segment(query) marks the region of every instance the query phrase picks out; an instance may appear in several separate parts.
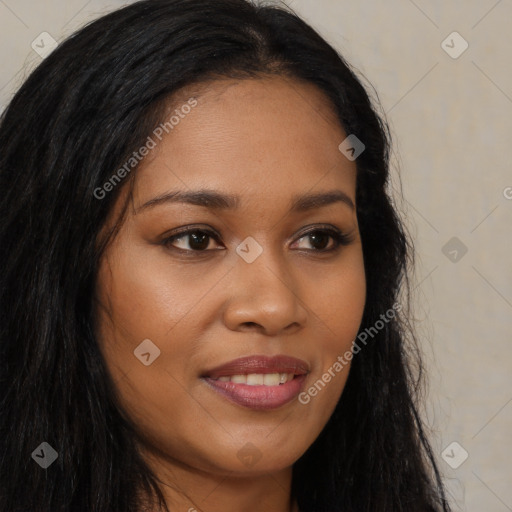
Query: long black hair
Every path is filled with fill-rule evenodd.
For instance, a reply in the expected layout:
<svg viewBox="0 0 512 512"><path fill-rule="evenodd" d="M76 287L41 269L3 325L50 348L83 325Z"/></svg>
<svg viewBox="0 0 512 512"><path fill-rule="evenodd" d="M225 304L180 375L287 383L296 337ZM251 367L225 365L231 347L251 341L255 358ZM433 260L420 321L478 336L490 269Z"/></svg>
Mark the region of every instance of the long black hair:
<svg viewBox="0 0 512 512"><path fill-rule="evenodd" d="M153 496L165 508L159 484L135 447L136 429L121 408L94 335L93 298L99 260L115 229L102 241L98 236L123 186L133 181L136 170L102 199L96 193L143 143L162 119L164 102L184 86L217 78L256 78L270 74L314 84L324 93L347 134L355 134L367 147L357 159L356 203L367 281L367 300L360 332L373 326L400 300L409 302L409 268L414 259L412 243L389 194L390 130L354 69L315 31L286 7L256 5L245 0L147 0L134 3L90 23L63 42L30 75L2 114L0 129L0 318L0 508L3 512L40 511L134 512L141 509L141 495ZM292 492L302 512L350 512L449 511L442 483L419 411L422 367L406 307L386 323L354 358L345 389L330 420L317 439L293 467ZM55 449L59 457L45 470L34 459L43 441Z"/></svg>

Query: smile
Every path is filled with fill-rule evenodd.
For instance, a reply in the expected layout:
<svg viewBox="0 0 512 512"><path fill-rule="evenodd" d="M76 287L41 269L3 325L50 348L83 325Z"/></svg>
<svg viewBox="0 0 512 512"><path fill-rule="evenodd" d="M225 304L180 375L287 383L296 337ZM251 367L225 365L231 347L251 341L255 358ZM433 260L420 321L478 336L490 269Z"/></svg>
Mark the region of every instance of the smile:
<svg viewBox="0 0 512 512"><path fill-rule="evenodd" d="M273 357L261 356L249 356L229 362L205 373L201 378L209 388L228 400L243 407L258 410L266 410L279 408L295 399L300 393L309 370L309 365L304 361L287 356L277 356Z"/></svg>

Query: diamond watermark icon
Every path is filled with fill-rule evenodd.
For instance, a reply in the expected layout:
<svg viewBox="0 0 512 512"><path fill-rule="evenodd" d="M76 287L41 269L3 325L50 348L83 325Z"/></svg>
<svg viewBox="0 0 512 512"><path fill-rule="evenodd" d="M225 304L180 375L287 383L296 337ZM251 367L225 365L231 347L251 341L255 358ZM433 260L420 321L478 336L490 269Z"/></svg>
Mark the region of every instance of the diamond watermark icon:
<svg viewBox="0 0 512 512"><path fill-rule="evenodd" d="M263 251L263 249L258 243L255 239L249 236L244 239L237 247L236 250L237 254L243 258L247 263L252 263Z"/></svg>
<svg viewBox="0 0 512 512"><path fill-rule="evenodd" d="M53 447L46 442L42 442L32 453L31 455L34 461L38 463L42 469L46 469L58 458L58 454L53 448Z"/></svg>
<svg viewBox="0 0 512 512"><path fill-rule="evenodd" d="M261 451L252 443L248 442L237 452L237 456L242 463L247 467L251 467L257 463L261 459L262 455Z"/></svg>
<svg viewBox="0 0 512 512"><path fill-rule="evenodd" d="M453 263L458 263L464 256L468 251L467 247L460 239L456 237L452 237L441 249L443 254Z"/></svg>
<svg viewBox="0 0 512 512"><path fill-rule="evenodd" d="M441 455L443 459L452 469L456 469L462 465L465 462L469 455L467 451L458 443L454 441L446 447L443 451Z"/></svg>
<svg viewBox="0 0 512 512"><path fill-rule="evenodd" d="M159 357L161 352L159 348L149 339L145 339L138 345L134 351L134 355L146 366L150 365Z"/></svg>
<svg viewBox="0 0 512 512"><path fill-rule="evenodd" d="M361 140L354 134L350 134L338 147L339 151L343 153L348 160L353 161L357 159L361 153L365 150L365 146Z"/></svg>
<svg viewBox="0 0 512 512"><path fill-rule="evenodd" d="M457 59L466 51L469 46L468 42L457 32L453 31L442 41L441 46L444 51L453 59Z"/></svg>
<svg viewBox="0 0 512 512"><path fill-rule="evenodd" d="M43 32L35 38L32 42L31 46L34 51L39 54L42 59L46 58L58 45L57 41L47 32Z"/></svg>

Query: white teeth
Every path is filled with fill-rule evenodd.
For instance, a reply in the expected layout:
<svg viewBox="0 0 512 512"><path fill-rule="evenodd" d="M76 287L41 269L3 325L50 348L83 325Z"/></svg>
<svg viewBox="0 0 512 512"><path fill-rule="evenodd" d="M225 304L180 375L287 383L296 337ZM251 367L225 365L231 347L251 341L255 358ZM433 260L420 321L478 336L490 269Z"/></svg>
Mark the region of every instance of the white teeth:
<svg viewBox="0 0 512 512"><path fill-rule="evenodd" d="M224 382L231 382L239 384L256 385L277 386L290 381L294 378L294 373L273 373L271 374L254 374L226 376L219 377L217 380Z"/></svg>
<svg viewBox="0 0 512 512"><path fill-rule="evenodd" d="M278 373L273 373L271 374L265 374L263 377L263 384L269 386L278 386L281 381L281 374Z"/></svg>
<svg viewBox="0 0 512 512"><path fill-rule="evenodd" d="M249 385L263 385L264 381L264 376L261 374L250 374L248 375L247 376L247 382L245 382Z"/></svg>

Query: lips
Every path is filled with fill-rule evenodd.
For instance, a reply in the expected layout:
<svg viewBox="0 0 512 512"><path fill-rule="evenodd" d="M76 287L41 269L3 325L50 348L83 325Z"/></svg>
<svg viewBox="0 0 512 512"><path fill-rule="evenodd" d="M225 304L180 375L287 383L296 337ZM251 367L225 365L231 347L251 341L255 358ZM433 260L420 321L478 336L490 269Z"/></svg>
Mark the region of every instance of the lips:
<svg viewBox="0 0 512 512"><path fill-rule="evenodd" d="M309 371L309 364L302 360L284 355L270 357L257 355L237 359L205 372L201 378L210 389L231 402L243 407L258 410L276 409L294 400L300 392Z"/></svg>
<svg viewBox="0 0 512 512"><path fill-rule="evenodd" d="M309 365L304 361L293 357L281 355L271 357L260 355L255 355L241 358L234 360L205 372L202 376L215 380L221 377L230 377L234 375L264 374L271 374L275 373L282 374L305 375L309 372Z"/></svg>

